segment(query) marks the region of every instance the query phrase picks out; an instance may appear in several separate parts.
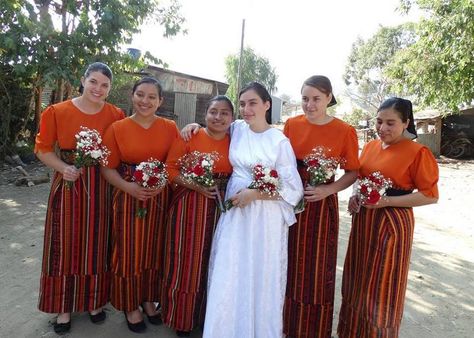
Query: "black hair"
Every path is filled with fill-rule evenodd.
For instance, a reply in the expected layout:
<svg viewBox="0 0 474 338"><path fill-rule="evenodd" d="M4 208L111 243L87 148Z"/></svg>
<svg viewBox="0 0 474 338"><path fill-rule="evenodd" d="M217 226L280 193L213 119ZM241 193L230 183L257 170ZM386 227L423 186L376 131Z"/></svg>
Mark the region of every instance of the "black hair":
<svg viewBox="0 0 474 338"><path fill-rule="evenodd" d="M105 63L99 62L94 62L88 66L84 74L84 78L85 78L89 77L91 73L95 72L99 72L106 76L112 83L113 77L113 75L111 70Z"/></svg>
<svg viewBox="0 0 474 338"><path fill-rule="evenodd" d="M132 89L132 94L134 94L138 86L139 86L142 84L151 84L155 86L158 92L159 99L163 97L162 92L163 94L163 89L161 84L160 81L153 77L143 77L135 82Z"/></svg>
<svg viewBox="0 0 474 338"><path fill-rule="evenodd" d="M409 119L409 123L406 129L410 134L413 134L413 138L417 138L417 134L414 122L413 108L412 103L410 100L405 99L397 97L392 97L385 100L380 106L377 111L378 112L382 110L390 109L391 108L395 110L399 116L401 120L405 123Z"/></svg>
<svg viewBox="0 0 474 338"><path fill-rule="evenodd" d="M227 96L223 95L216 95L208 101L205 111L207 112L209 108L212 104L214 102L226 102L228 105L232 113L233 116L234 112L234 107L231 101Z"/></svg>
<svg viewBox="0 0 474 338"><path fill-rule="evenodd" d="M271 96L265 87L261 84L257 82L250 82L244 87L240 90L239 94L239 98L244 93L250 90L251 90L255 91L260 98L261 98L263 102L267 102L271 103L269 108L266 112L265 119L266 117L266 122L270 124L272 123L271 115L272 109L272 98Z"/></svg>
<svg viewBox="0 0 474 338"><path fill-rule="evenodd" d="M323 93L327 95L331 95L332 96L331 100L326 107L330 107L336 104L337 104L337 102L333 93L332 86L330 80L326 76L320 75L314 75L305 80L301 88L301 92L303 90L304 86L310 86L317 89Z"/></svg>

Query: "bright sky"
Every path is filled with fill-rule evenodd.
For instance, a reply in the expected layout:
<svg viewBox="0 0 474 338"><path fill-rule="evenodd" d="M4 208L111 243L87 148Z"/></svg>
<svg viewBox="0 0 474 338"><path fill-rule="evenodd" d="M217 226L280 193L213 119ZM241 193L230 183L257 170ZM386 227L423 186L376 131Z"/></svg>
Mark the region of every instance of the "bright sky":
<svg viewBox="0 0 474 338"><path fill-rule="evenodd" d="M251 47L260 55L268 58L272 66L276 69L278 94L286 93L294 99L298 99L302 82L309 76L318 74L327 76L331 79L336 95L345 89L342 77L353 42L360 36L366 39L376 32L380 25L391 26L410 20L396 11L400 0L293 0L289 1L269 0L180 0L183 14L187 21L185 27L189 30L187 35L179 35L171 39L163 39L161 27L145 26L142 33L136 36L131 46L149 52L168 63L169 69L201 77L225 82L225 56L239 52L241 33L242 19L246 19L244 45Z"/></svg>

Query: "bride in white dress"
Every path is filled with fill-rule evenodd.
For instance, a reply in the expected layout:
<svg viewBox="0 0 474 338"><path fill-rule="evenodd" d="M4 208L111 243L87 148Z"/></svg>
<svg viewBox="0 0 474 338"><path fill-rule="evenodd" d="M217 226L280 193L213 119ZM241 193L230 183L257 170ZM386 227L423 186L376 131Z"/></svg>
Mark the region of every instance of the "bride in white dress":
<svg viewBox="0 0 474 338"><path fill-rule="evenodd" d="M282 337L282 314L286 284L287 268L287 247L288 227L295 223L294 207L303 196L303 187L297 170L295 157L289 141L281 131L270 127L265 118L266 112L271 109L271 97L263 86L257 83L251 83L239 93L240 112L244 120L235 121L231 128L231 142L229 154L230 161L233 166L233 173L227 186L226 199L232 199L234 207L220 217L213 242L209 272L209 280L204 333L204 338L265 338ZM279 195L272 197L264 194L255 189L247 189L252 180L251 168L257 164L277 170L280 178Z"/></svg>

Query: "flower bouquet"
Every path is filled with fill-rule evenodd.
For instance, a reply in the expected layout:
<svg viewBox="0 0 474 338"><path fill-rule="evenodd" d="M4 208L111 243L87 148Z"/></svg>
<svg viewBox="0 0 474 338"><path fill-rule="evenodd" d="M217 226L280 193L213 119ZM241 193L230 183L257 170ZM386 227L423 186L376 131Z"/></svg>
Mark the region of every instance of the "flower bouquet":
<svg viewBox="0 0 474 338"><path fill-rule="evenodd" d="M380 199L385 193L388 188L392 187L392 181L389 179L384 177L379 171L375 171L368 176L359 178L358 183L356 188L360 203L363 204L377 204Z"/></svg>
<svg viewBox="0 0 474 338"><path fill-rule="evenodd" d="M314 187L321 184L325 184L335 176L338 166L344 164L345 160L339 157L329 157L325 154L330 150L326 150L323 146L318 146L312 150L309 154L304 157L303 161L306 166L306 170L308 173L308 185ZM295 208L295 213L299 213L304 211L305 203L303 198L297 205Z"/></svg>
<svg viewBox="0 0 474 338"><path fill-rule="evenodd" d="M161 162L153 158L149 158L146 162L142 162L136 166L133 176L132 180L138 184L142 187L146 188L159 189L163 188L166 184L168 179L168 174L166 170L166 166ZM136 213L139 218L144 218L147 213L147 208L143 206L143 201L138 201L137 213Z"/></svg>
<svg viewBox="0 0 474 338"><path fill-rule="evenodd" d="M75 135L76 141L76 148L74 152L74 166L78 169L84 167L90 167L99 164L104 165L108 164L107 159L110 153L106 146L102 144L101 136L97 130L81 126L81 130ZM66 181L66 186L70 188L74 182Z"/></svg>
<svg viewBox="0 0 474 338"><path fill-rule="evenodd" d="M274 169L272 169L265 167L260 164L256 164L252 169L253 179L251 183L248 187L250 189L256 189L261 192L269 196L277 196L280 184L278 172ZM225 210L230 210L234 206L231 199L225 200L224 206Z"/></svg>
<svg viewBox="0 0 474 338"><path fill-rule="evenodd" d="M216 192L217 197L220 210L224 212L224 208L220 194L213 176L214 163L219 159L219 155L217 152L207 153L202 153L198 151L193 151L192 153L186 154L177 161L180 167L180 173L184 180L192 184L200 185L200 186L208 188L214 187Z"/></svg>

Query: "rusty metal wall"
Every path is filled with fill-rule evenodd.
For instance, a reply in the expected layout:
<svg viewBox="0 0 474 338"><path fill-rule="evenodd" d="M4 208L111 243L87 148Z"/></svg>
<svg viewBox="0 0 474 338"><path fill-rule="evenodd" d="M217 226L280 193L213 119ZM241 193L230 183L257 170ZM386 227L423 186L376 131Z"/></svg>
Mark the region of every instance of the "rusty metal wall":
<svg viewBox="0 0 474 338"><path fill-rule="evenodd" d="M197 94L179 93L175 93L174 115L177 115L177 124L179 129L183 128L187 124L195 121Z"/></svg>

